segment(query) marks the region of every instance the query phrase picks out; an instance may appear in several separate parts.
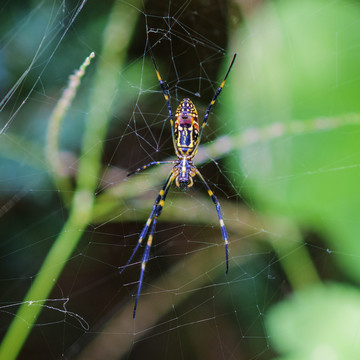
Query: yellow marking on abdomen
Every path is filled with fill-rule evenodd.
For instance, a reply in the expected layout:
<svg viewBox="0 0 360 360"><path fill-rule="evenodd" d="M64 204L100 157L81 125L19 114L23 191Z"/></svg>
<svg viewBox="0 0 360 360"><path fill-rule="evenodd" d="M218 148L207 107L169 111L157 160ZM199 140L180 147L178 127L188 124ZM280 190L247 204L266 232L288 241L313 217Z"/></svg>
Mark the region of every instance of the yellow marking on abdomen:
<svg viewBox="0 0 360 360"><path fill-rule="evenodd" d="M213 192L210 190L208 190L208 192L209 196L213 196Z"/></svg>

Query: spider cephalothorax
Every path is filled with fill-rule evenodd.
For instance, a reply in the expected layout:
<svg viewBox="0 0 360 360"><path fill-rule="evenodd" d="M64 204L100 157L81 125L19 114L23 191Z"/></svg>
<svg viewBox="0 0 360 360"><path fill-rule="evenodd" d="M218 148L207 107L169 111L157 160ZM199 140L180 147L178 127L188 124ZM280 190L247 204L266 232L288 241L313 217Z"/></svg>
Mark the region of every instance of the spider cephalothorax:
<svg viewBox="0 0 360 360"><path fill-rule="evenodd" d="M173 169L174 171L175 178L175 182L176 186L180 188L184 188L191 187L193 184L193 178L196 174L197 169L196 168L191 160L188 160L184 158L177 162Z"/></svg>

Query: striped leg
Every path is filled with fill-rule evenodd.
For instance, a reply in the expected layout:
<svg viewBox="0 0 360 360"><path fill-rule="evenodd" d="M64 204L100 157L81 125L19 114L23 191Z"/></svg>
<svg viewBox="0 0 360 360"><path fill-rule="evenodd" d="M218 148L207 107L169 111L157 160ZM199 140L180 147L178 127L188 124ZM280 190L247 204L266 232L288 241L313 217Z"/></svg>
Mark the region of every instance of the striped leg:
<svg viewBox="0 0 360 360"><path fill-rule="evenodd" d="M235 60L237 54L235 53L229 67L225 76L221 84L217 90L216 91L206 111L202 125L200 132L198 144L200 143L203 130L205 127L206 126L209 114L212 107L215 103L217 99L225 84L227 78L229 74Z"/></svg>
<svg viewBox="0 0 360 360"><path fill-rule="evenodd" d="M172 163L172 164L176 163L176 161L172 161L170 160L168 161L157 161L151 162L127 174L127 176L130 176L136 173L138 173L146 169L155 165L165 164L169 164Z"/></svg>
<svg viewBox="0 0 360 360"><path fill-rule="evenodd" d="M155 59L151 50L150 48L150 52L154 66L158 80L160 84L165 100L167 104L170 120L171 129L174 148L176 149L174 135L174 124L173 115L170 102L170 96L168 90L167 90L163 80L162 79L157 66Z"/></svg>
<svg viewBox="0 0 360 360"><path fill-rule="evenodd" d="M218 200L201 174L198 169L196 169L196 173L199 177L205 186L207 190L208 194L211 198L216 207L216 209L218 216L220 224L222 235L224 241L226 257L226 273L228 273L228 267L229 269L228 262L228 257L229 259L228 252L228 237L224 222L221 213L221 209L220 204Z"/></svg>
<svg viewBox="0 0 360 360"><path fill-rule="evenodd" d="M145 272L146 265L148 261L150 253L150 248L152 244L153 236L155 229L157 220L156 217L153 221L153 222L151 230L143 256L141 266L141 270L140 275L137 292L135 303L133 311L133 319L135 319L137 306L140 294L143 281L143 277Z"/></svg>
<svg viewBox="0 0 360 360"><path fill-rule="evenodd" d="M131 262L140 246L141 246L142 242L145 237L152 222L154 218L154 215L158 206L162 207L165 200L165 198L170 187L174 179L173 171L171 171L165 183L159 193L155 201L150 215L143 229L142 230L136 246L127 262L122 268L120 271L120 274L124 271Z"/></svg>
<svg viewBox="0 0 360 360"><path fill-rule="evenodd" d="M162 190L164 190L162 198L159 202L156 208L150 233L148 239L147 243L142 259L140 276L139 281L136 298L133 313L133 319L135 319L136 311L139 298L143 281L146 265L148 261L153 238L156 226L157 219L160 215L165 202L168 191L169 191L170 185L174 180L175 176L174 177L173 173L169 180L169 185Z"/></svg>

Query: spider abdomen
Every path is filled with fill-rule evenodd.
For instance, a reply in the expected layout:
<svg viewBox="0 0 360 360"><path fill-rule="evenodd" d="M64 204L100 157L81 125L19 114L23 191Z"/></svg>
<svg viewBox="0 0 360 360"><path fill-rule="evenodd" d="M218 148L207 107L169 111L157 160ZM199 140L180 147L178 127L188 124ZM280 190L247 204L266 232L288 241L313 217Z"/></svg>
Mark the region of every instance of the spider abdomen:
<svg viewBox="0 0 360 360"><path fill-rule="evenodd" d="M191 156L193 152L197 147L199 136L199 131L198 114L195 106L190 99L186 98L181 101L178 107L175 116L175 127L174 131L175 145L179 154L185 156Z"/></svg>

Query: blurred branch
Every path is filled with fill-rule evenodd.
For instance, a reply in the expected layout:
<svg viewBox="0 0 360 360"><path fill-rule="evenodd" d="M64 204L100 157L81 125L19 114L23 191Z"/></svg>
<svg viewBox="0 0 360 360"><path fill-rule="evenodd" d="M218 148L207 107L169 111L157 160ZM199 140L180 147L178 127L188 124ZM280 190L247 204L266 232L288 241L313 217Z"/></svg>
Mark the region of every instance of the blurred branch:
<svg viewBox="0 0 360 360"><path fill-rule="evenodd" d="M299 120L286 123L275 123L262 127L248 128L238 134L221 136L214 141L200 146L195 160L197 165L206 163L213 159L221 158L236 150L240 150L248 146L252 146L286 136L293 135L299 135L314 132L328 131L346 126L360 125L360 114L346 114L336 117L324 117L307 120ZM165 178L169 171L169 166L162 166L147 170L146 174L137 175L127 178L124 172L121 170L123 181L98 196L94 208L92 222L97 223L107 221L114 217L114 213L119 207L119 200L124 201L140 196L149 189L149 187L159 185L159 179Z"/></svg>
<svg viewBox="0 0 360 360"><path fill-rule="evenodd" d="M232 135L226 135L219 137L214 141L200 146L195 160L197 165L205 164L209 162L213 159L221 158L233 151L242 149L246 147L262 143L290 135L298 135L323 131L329 131L347 126L360 125L360 115L354 113L341 115L337 117L324 117L307 120L299 120L286 123L275 123L262 127L258 127L248 128L238 134ZM116 185L108 189L97 197L93 213L93 222L98 223L104 221L109 215L113 216L114 209L118 207L120 199L130 199L145 193L149 187L154 186L159 184L159 178L165 178L169 170L168 165L147 170L146 172L148 176L142 174L127 178L124 170L121 169L113 170L118 172L122 181ZM3 140L0 144L0 154L4 157L20 162L26 162L27 165L43 170L46 168L42 159L41 152L41 147L37 144L28 140L23 137L8 132L3 135ZM57 155L61 156L61 152Z"/></svg>

